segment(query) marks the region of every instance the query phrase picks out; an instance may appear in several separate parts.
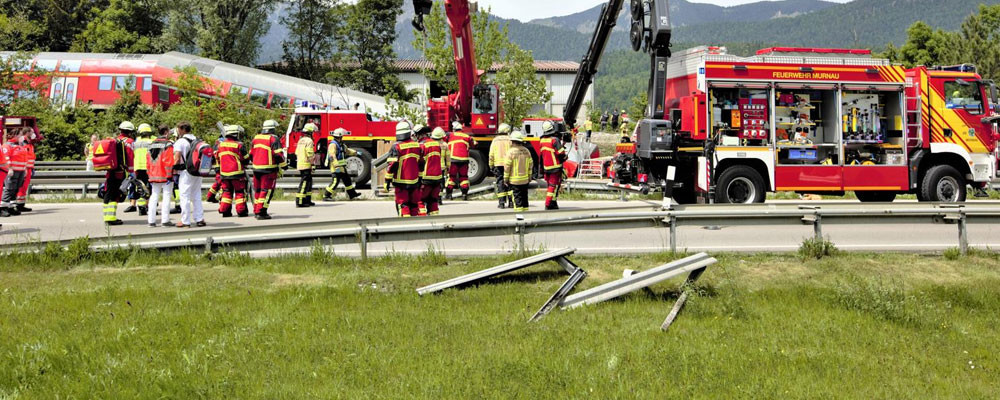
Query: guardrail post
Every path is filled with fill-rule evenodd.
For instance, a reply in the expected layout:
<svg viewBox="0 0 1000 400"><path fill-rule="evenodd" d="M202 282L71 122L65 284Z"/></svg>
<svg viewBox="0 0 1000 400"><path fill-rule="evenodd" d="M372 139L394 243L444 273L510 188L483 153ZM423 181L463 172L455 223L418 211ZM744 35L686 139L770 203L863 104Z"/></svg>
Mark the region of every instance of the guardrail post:
<svg viewBox="0 0 1000 400"><path fill-rule="evenodd" d="M515 227L515 231L518 235L519 243L519 252L523 254L527 252L526 248L525 239L526 224L524 222L524 215L518 214L514 216L518 222Z"/></svg>
<svg viewBox="0 0 1000 400"><path fill-rule="evenodd" d="M810 210L813 212L810 214L804 215L802 219L803 222L812 224L814 229L814 238L817 240L823 240L822 227L822 217L820 207L810 206L799 206L799 210Z"/></svg>
<svg viewBox="0 0 1000 400"><path fill-rule="evenodd" d="M959 241L960 251L963 256L968 254L968 249L967 219L967 217L964 208L960 208L959 211L958 227L959 231Z"/></svg>
<svg viewBox="0 0 1000 400"><path fill-rule="evenodd" d="M82 192L82 197L80 198L86 198L88 193L89 184L84 182Z"/></svg>
<svg viewBox="0 0 1000 400"><path fill-rule="evenodd" d="M209 236L210 237L206 237L205 246L205 254L210 254L214 253L214 238Z"/></svg>
<svg viewBox="0 0 1000 400"><path fill-rule="evenodd" d="M360 224L359 241L359 245L360 249L361 257L363 261L367 261L368 230L365 224Z"/></svg>
<svg viewBox="0 0 1000 400"><path fill-rule="evenodd" d="M620 201L623 202L627 202L626 194L625 190L619 190L620 196Z"/></svg>
<svg viewBox="0 0 1000 400"><path fill-rule="evenodd" d="M670 251L675 254L677 250L677 217L671 214L668 221L669 227L669 239Z"/></svg>

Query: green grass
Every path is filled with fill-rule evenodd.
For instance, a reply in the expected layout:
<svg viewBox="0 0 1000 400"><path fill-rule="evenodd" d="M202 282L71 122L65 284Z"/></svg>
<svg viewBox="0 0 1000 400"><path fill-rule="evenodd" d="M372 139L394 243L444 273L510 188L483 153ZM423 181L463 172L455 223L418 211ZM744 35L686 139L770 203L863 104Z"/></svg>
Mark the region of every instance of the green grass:
<svg viewBox="0 0 1000 400"><path fill-rule="evenodd" d="M82 239L66 250L0 256L0 394L0 398L688 398L994 398L1000 387L998 311L1000 307L1000 255L984 252L955 257L878 254L839 254L805 262L795 255L719 255L720 262L705 273L689 303L668 333L658 330L677 294L678 279L600 305L553 313L537 323L525 322L567 277L556 264L544 264L492 280L486 284L419 298L414 288L509 261L511 257L447 259L432 249L420 256L394 255L365 261L343 258L317 247L309 254L258 260L234 253L208 257L195 252L159 254L127 249L100 255L88 252ZM624 268L647 269L681 256L657 254L638 257L572 257L590 275L577 290L617 279Z"/></svg>

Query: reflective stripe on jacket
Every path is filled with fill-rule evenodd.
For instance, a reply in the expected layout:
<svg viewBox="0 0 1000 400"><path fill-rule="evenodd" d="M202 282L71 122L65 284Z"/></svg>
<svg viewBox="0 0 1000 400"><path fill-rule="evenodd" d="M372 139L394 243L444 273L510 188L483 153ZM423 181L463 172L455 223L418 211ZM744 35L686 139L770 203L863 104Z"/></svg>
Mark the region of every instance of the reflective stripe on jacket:
<svg viewBox="0 0 1000 400"><path fill-rule="evenodd" d="M431 139L421 141L422 150L424 161L424 167L421 174L422 179L429 182L435 182L443 180L446 169L446 163L442 153L442 143Z"/></svg>
<svg viewBox="0 0 1000 400"><path fill-rule="evenodd" d="M474 138L463 132L460 131L454 132L449 136L449 149L452 163L456 161L461 162L468 161L471 148L475 143Z"/></svg>
<svg viewBox="0 0 1000 400"><path fill-rule="evenodd" d="M217 158L219 163L219 174L225 178L239 178L245 176L244 168L246 161L246 153L242 143L236 140L228 139L218 144Z"/></svg>
<svg viewBox="0 0 1000 400"><path fill-rule="evenodd" d="M503 165L504 169L505 181L512 185L524 185L530 183L533 165L531 154L523 145L513 145L510 149L507 157Z"/></svg>
<svg viewBox="0 0 1000 400"><path fill-rule="evenodd" d="M388 175L395 186L406 187L416 185L419 181L422 168L422 155L420 143L409 140L398 142L393 146L389 158Z"/></svg>
<svg viewBox="0 0 1000 400"><path fill-rule="evenodd" d="M540 148L542 155L542 163L543 169L547 172L552 172L558 170L562 167L562 162L564 158L565 154L561 141L553 137L545 137L540 140Z"/></svg>
<svg viewBox="0 0 1000 400"><path fill-rule="evenodd" d="M503 166L512 143L510 137L506 135L494 137L490 147L488 165L491 167Z"/></svg>
<svg viewBox="0 0 1000 400"><path fill-rule="evenodd" d="M284 150L280 143L280 141L276 135L262 133L255 136L252 142L250 153L253 170L265 173L277 172L278 168L286 165L284 154Z"/></svg>
<svg viewBox="0 0 1000 400"><path fill-rule="evenodd" d="M133 145L133 165L136 170L147 170L147 158L148 150L154 139L150 137L141 137L136 139Z"/></svg>
<svg viewBox="0 0 1000 400"><path fill-rule="evenodd" d="M315 153L314 141L309 136L304 136L297 141L296 154L297 162L296 169L301 170L309 170L313 168L312 159Z"/></svg>
<svg viewBox="0 0 1000 400"><path fill-rule="evenodd" d="M330 167L332 172L337 173L347 173L346 168L347 158L353 156L357 156L357 151L351 149L344 144L339 142L332 137L330 137L328 147L328 158L330 161Z"/></svg>

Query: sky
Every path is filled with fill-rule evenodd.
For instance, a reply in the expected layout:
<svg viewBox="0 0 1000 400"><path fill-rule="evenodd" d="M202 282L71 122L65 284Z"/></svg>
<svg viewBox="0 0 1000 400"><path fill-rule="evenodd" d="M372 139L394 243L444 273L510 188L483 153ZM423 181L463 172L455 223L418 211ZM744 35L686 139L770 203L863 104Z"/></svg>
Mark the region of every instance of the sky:
<svg viewBox="0 0 1000 400"><path fill-rule="evenodd" d="M478 0L481 7L492 7L493 14L510 19L517 19L525 22L530 20L555 16L567 15L586 10L593 7L606 2L601 0ZM730 6L756 2L761 0L687 0L698 3L708 3L726 6ZM834 2L845 3L853 0L828 0ZM408 0L406 4L412 4Z"/></svg>

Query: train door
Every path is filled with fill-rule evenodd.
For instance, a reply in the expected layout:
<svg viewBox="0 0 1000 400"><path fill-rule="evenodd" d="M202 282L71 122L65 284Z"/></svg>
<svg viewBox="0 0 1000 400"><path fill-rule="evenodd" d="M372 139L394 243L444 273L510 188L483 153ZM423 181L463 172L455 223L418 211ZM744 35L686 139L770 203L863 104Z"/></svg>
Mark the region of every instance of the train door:
<svg viewBox="0 0 1000 400"><path fill-rule="evenodd" d="M79 82L79 78L75 77L54 77L52 83L50 90L50 98L53 103L58 103L64 106L73 106L76 101Z"/></svg>

